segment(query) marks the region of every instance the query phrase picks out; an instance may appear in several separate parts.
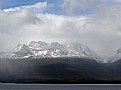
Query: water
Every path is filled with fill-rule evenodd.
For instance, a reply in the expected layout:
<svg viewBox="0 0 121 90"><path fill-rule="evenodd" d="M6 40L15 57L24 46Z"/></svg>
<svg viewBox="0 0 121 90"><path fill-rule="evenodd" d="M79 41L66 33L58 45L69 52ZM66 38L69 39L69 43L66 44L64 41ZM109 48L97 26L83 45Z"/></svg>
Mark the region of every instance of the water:
<svg viewBox="0 0 121 90"><path fill-rule="evenodd" d="M3 84L1 85L0 86L0 90L9 90L7 89L14 90L18 90L16 89L23 90L121 90L121 85L65 85L63 84L59 85L55 84L51 85L37 84L31 85L33 84L26 84L28 85L20 84L16 85L18 84Z"/></svg>

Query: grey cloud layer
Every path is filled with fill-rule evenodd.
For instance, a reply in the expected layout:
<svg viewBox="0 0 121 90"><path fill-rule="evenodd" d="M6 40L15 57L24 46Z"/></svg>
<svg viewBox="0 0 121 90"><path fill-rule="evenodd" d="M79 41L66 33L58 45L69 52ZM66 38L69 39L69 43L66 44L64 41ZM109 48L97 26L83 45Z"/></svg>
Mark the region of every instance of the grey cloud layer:
<svg viewBox="0 0 121 90"><path fill-rule="evenodd" d="M60 6L63 10L64 8L65 13L69 14L70 15L75 15L76 12L76 14L83 11L84 11L88 12L89 10L94 11L92 10L96 10L101 7L103 6L101 5L106 5L110 3L113 3L115 1L113 0L64 0L64 1Z"/></svg>
<svg viewBox="0 0 121 90"><path fill-rule="evenodd" d="M8 11L8 12L0 10L0 38L1 50L5 49L12 48L18 43L22 43L33 40L40 40L48 42L54 41L65 42L80 42L85 44L94 51L98 53L100 55L109 55L114 54L116 49L120 47L121 47L121 12L119 12L121 8L119 0L118 0L114 3L110 4L105 4L110 0L103 1L105 0L102 0L101 4L97 6L96 10L97 11L93 12L93 15L89 17L85 17L79 16L78 17L74 16L68 16L49 14L38 14L32 13L30 9L23 9L24 7L18 11L14 10L14 12L9 10ZM65 2L61 5L69 14L73 14L76 8L77 9L78 8L83 10L86 8L92 8L95 4L99 3L99 0L94 0L92 3L92 0L64 0ZM70 5L67 3L71 1ZM104 7L98 7L98 6L102 6ZM36 8L33 5L34 9ZM32 6L31 9L33 9Z"/></svg>
<svg viewBox="0 0 121 90"><path fill-rule="evenodd" d="M61 8L63 8L67 14L71 15L75 15L75 14L78 10L78 12L85 11L85 13L88 9L93 11L91 17L91 23L87 23L85 26L86 33L82 34L82 38L84 36L83 42L85 40L86 43L94 50L98 52L100 52L100 54L104 54L110 55L114 53L117 49L117 48L121 47L121 17L121 0L64 0L63 5L62 3Z"/></svg>

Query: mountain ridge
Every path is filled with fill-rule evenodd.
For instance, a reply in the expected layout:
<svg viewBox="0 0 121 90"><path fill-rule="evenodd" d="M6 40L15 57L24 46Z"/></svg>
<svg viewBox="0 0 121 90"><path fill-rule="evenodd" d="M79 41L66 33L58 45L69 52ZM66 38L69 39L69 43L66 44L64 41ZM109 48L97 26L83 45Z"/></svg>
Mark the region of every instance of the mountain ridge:
<svg viewBox="0 0 121 90"><path fill-rule="evenodd" d="M54 42L48 43L41 41L29 41L31 42L27 42L23 44L18 44L12 51L8 52L0 52L0 58L18 59L23 58L60 58L64 57L73 58L83 58L92 59L100 63L108 63L115 62L121 59L121 48L118 49L116 54L108 58L103 58L99 56L94 52L86 46L82 44L78 43L63 44L57 43L59 42Z"/></svg>
<svg viewBox="0 0 121 90"><path fill-rule="evenodd" d="M57 42L45 43L47 42L39 41L30 41L32 42L28 42L24 44L19 44L10 52L6 55L5 54L4 58L16 59L21 58L45 58L50 57L54 58L61 57L66 57L70 58L72 57L76 58L74 57L81 58L87 58L96 60L97 62L101 62L101 63L103 62L101 57L100 57L90 49L86 46L83 45L79 43L75 43L67 44L68 45L64 44L61 44Z"/></svg>

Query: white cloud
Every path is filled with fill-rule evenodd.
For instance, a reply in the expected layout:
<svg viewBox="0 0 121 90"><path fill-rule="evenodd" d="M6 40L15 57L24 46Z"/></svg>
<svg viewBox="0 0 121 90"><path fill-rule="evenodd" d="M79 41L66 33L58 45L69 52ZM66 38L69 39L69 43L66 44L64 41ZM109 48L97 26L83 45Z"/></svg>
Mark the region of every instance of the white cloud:
<svg viewBox="0 0 121 90"><path fill-rule="evenodd" d="M22 28L27 26L28 25L37 25L35 24L41 22L41 20L40 19L35 16L37 15L32 14L32 11L31 13L30 9L33 10L33 8L37 7L39 8L45 4L45 1L42 5L42 3L38 4L38 3L34 5L27 6L23 6L22 9L21 9L18 11L11 11L12 9L8 9L8 10L6 13L4 9L3 12L1 9L0 12L0 41L1 47L0 49L5 49L12 48L16 45L14 44L21 43L20 38L24 36L24 34L18 37L17 35L21 30L22 32ZM16 8L12 8L14 9Z"/></svg>
<svg viewBox="0 0 121 90"><path fill-rule="evenodd" d="M0 14L0 43L1 47L0 49L13 48L16 44L20 43L24 43L28 41L35 40L40 40L49 42L53 41L66 42L80 42L86 44L90 48L96 52L101 55L109 55L114 54L115 50L120 47L121 47L121 20L121 13L119 12L121 9L120 3L112 3L114 4L109 4L106 6L102 4L104 6L100 8L98 7L97 9L92 16L88 17L76 16L68 16L49 14L36 14L31 12L32 9L37 7L36 6L37 4L29 6L24 6L20 7L19 6L20 10L16 10L8 9L8 11L4 10L2 11L1 9ZM74 6L73 7L70 6L69 8L73 8L74 7L74 11L76 6L80 9L80 0L76 0L72 0L73 2L76 1ZM94 7L88 3L93 3L91 2L86 2L84 5L82 9L84 9L87 7ZM81 1L85 1L87 0L81 0ZM98 0L95 1L96 4ZM91 1L92 0L88 0L87 1ZM70 11L66 9L66 10L70 12ZM71 11L71 15L73 11ZM69 1L71 1L70 0L66 0ZM38 6L41 7L41 6L42 5ZM43 3L42 6L43 8Z"/></svg>
<svg viewBox="0 0 121 90"><path fill-rule="evenodd" d="M0 15L0 21L4 21L0 23L0 34L1 32L0 39L1 37L0 43L3 44L1 48L12 48L18 43L22 43L33 40L41 40L49 42L52 41L63 41L61 42L70 41L68 40L72 39L72 41L78 38L80 34L80 29L84 27L81 27L86 23L85 18L86 17L71 17L61 16L50 14L33 14L29 12L23 11L19 12L15 12L9 13L1 12ZM8 44L9 43L11 44Z"/></svg>

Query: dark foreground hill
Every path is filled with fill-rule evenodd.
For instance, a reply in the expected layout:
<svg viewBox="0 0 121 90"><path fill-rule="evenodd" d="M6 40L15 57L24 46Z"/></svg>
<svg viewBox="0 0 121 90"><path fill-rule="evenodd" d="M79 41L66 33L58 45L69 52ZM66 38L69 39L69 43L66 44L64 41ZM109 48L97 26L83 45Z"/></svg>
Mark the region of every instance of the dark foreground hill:
<svg viewBox="0 0 121 90"><path fill-rule="evenodd" d="M5 60L0 60L0 82L4 83L8 82L9 83L121 83L121 62L120 60L116 62L112 63L105 64L103 63L99 63L94 60L77 58L45 58L41 59L29 59Z"/></svg>

